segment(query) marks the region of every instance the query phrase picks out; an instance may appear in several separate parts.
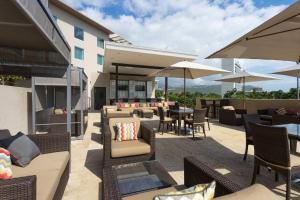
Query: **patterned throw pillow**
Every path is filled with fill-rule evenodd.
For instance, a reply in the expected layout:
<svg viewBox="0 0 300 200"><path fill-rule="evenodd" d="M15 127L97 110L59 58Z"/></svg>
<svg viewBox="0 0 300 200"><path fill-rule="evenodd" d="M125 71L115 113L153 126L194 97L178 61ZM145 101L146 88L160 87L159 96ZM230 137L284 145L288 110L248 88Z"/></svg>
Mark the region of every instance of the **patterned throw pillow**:
<svg viewBox="0 0 300 200"><path fill-rule="evenodd" d="M211 200L214 198L216 183L214 180L213 182L212 182L208 184L199 184L197 185L181 191L173 192L168 193L164 195L161 195L155 196L153 200Z"/></svg>
<svg viewBox="0 0 300 200"><path fill-rule="evenodd" d="M3 148L0 148L0 180L7 179L11 179L12 177L12 172L11 163L10 152Z"/></svg>
<svg viewBox="0 0 300 200"><path fill-rule="evenodd" d="M278 113L276 114L283 115L287 114L287 110L284 108L279 108L276 112Z"/></svg>
<svg viewBox="0 0 300 200"><path fill-rule="evenodd" d="M120 142L130 140L137 140L137 123L135 122L128 123L118 122L117 124L116 122L117 131L117 135L116 140Z"/></svg>

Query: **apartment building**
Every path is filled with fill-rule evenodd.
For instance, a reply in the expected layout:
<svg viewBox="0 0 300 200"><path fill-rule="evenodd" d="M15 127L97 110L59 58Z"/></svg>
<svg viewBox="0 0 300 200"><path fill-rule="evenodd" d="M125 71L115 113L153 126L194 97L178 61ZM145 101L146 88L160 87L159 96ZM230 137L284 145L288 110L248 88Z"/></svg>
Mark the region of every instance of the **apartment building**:
<svg viewBox="0 0 300 200"><path fill-rule="evenodd" d="M99 110L103 105L121 101L145 101L148 99L155 98L155 76L149 76L156 71L180 61L187 60L195 60L196 56L187 54L177 53L142 47L135 46L128 41L112 31L87 17L59 0L45 0L57 23L70 46L72 51L71 58L72 64L77 67L83 68L88 78L88 101L91 110Z"/></svg>

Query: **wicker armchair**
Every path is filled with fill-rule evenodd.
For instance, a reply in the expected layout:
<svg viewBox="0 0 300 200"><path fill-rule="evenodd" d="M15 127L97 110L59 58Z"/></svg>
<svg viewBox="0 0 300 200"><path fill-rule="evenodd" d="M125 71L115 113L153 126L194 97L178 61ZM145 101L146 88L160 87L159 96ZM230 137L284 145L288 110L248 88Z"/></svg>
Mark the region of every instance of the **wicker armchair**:
<svg viewBox="0 0 300 200"><path fill-rule="evenodd" d="M288 135L286 128L280 127L274 127L261 125L250 123L250 127L252 131L253 135L254 148L255 152L253 176L252 180L252 184L254 184L256 180L256 175L258 171L260 166L264 166L273 169L276 173L275 179L278 180L278 173L285 177L286 185L286 199L288 200L290 199L291 179L291 174L293 170L300 168L300 160L297 156L291 157L290 154Z"/></svg>
<svg viewBox="0 0 300 200"><path fill-rule="evenodd" d="M236 109L232 106L224 106L220 109L219 114L219 122L222 124L238 126L242 125L242 116L243 114L247 114L247 111L244 109Z"/></svg>
<svg viewBox="0 0 300 200"><path fill-rule="evenodd" d="M300 118L299 116L291 115L285 115L275 114L273 115L272 116L272 124L274 125L283 124L287 124L291 123L296 124L300 124Z"/></svg>
<svg viewBox="0 0 300 200"><path fill-rule="evenodd" d="M104 141L104 145L103 167L110 167L114 165L124 164L137 162L149 160L155 160L155 134L153 130L146 126L140 123L140 118L112 118L108 120L104 121L103 125ZM138 131L140 136L137 142L146 144L150 146L150 152L141 154L118 156L113 155L112 149L117 145L121 145L131 141L120 142L116 142L115 137L116 136L115 129L115 122L131 122L133 121L137 122ZM126 144L131 148L135 148L134 143L130 144ZM137 150L135 153L139 152Z"/></svg>
<svg viewBox="0 0 300 200"><path fill-rule="evenodd" d="M7 180L0 180L0 196L1 200L35 200L37 199L36 195L38 187L37 186L37 175L29 176L14 178ZM34 142L39 148L42 154L54 153L55 152L70 151L70 136L67 134L44 134L40 135L28 135L30 139L34 141ZM69 178L70 168L70 159L61 177L57 188L54 195L54 200L58 200L62 199L63 194Z"/></svg>

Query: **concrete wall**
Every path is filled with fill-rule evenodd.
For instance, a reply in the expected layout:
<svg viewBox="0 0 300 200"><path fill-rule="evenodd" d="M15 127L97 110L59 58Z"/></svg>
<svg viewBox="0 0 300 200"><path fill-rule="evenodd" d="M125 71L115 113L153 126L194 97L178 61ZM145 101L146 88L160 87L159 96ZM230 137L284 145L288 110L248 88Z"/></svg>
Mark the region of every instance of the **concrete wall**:
<svg viewBox="0 0 300 200"><path fill-rule="evenodd" d="M252 100L245 100L246 107L247 111L249 114L256 113L258 109L275 108L283 107L289 109L300 109L300 101L295 99L288 99L290 100L282 99L259 99L255 100L251 99ZM243 108L243 100L234 99L230 99L230 105L232 105L236 108Z"/></svg>
<svg viewBox="0 0 300 200"><path fill-rule="evenodd" d="M31 133L32 129L31 115L32 111L31 104L31 88L16 87L10 86L2 86L1 84L0 89L0 129L9 129L13 135L20 131L26 134Z"/></svg>

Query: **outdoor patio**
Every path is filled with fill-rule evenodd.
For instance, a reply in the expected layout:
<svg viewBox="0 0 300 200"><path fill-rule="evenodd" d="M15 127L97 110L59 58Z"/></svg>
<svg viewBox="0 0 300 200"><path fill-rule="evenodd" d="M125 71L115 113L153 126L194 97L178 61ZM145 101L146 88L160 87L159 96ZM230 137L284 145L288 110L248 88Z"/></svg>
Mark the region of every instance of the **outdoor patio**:
<svg viewBox="0 0 300 200"><path fill-rule="evenodd" d="M186 136L177 136L172 132L162 135L156 134L156 158L168 171L178 183L183 183L183 158L186 156L194 156L223 174L236 183L243 187L249 186L252 178L253 162L253 147L249 147L249 154L247 161L243 161L243 155L245 146L245 137L243 127L234 127L222 125L214 121L211 125L211 131L207 131L207 139L194 141ZM64 200L101 199L101 188L102 180L101 176L102 166L102 146L100 126L100 113L89 113L89 123L84 140L72 141L72 159L70 179L64 194ZM262 168L260 175L258 177L257 182L262 183L284 198L285 192L285 182L280 178L279 182L274 182L274 173L269 173L266 169ZM300 192L292 189L292 199L300 199ZM153 126L158 126L157 121L152 119ZM199 133L197 136L202 137Z"/></svg>

